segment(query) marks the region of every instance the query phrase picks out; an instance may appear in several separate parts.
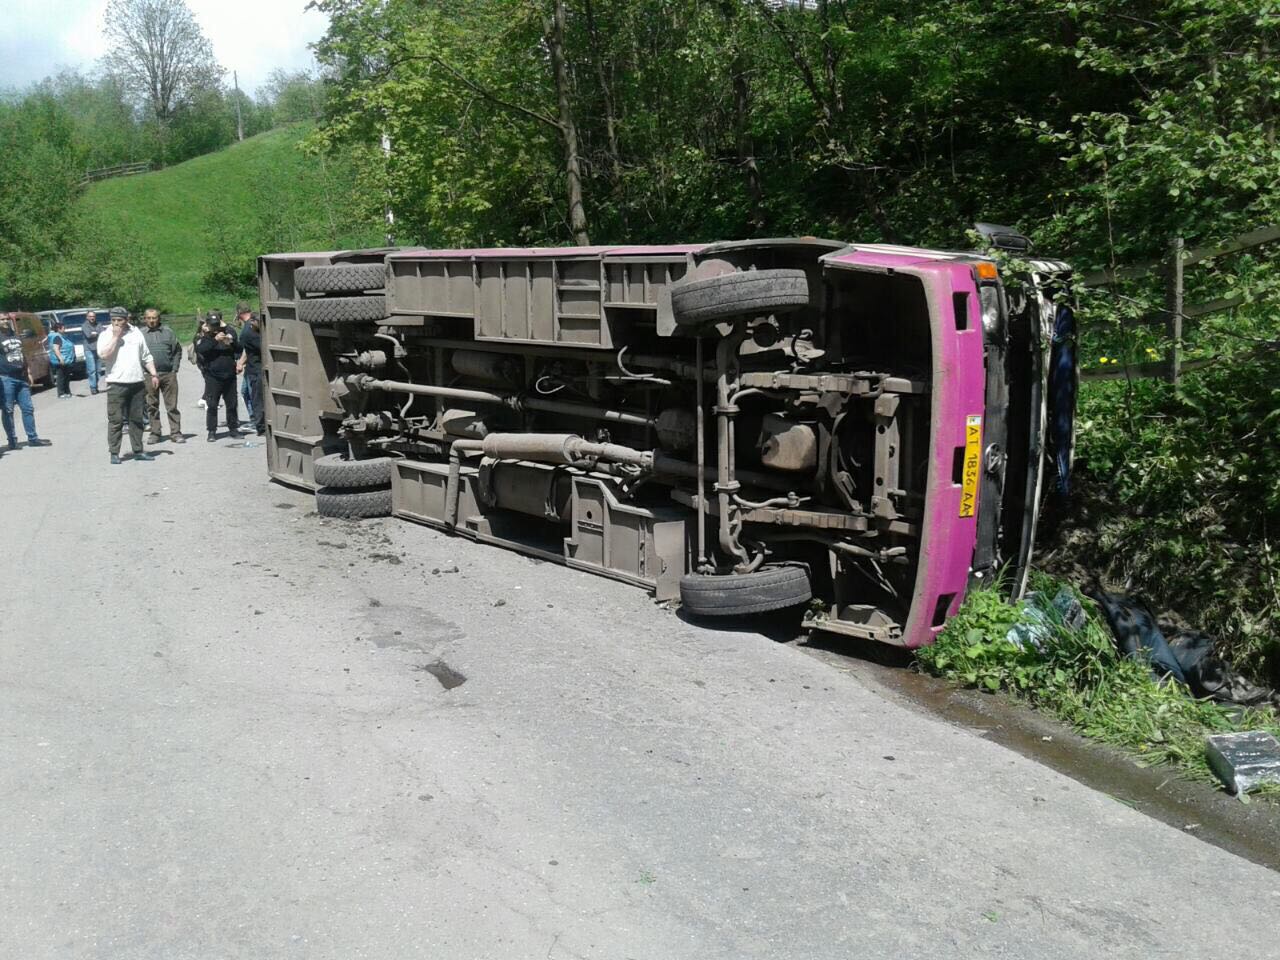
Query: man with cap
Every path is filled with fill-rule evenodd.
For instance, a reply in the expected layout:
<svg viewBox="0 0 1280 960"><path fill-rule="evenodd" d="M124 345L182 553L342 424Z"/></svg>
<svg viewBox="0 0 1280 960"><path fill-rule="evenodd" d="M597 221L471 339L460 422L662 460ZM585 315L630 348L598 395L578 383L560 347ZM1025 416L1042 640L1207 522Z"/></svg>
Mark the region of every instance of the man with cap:
<svg viewBox="0 0 1280 960"><path fill-rule="evenodd" d="M84 357L87 377L89 381L91 394L95 395L99 392L98 385L100 369L101 365L97 354L96 343L104 328L98 322L96 311L91 310L86 312L81 330L84 340Z"/></svg>
<svg viewBox="0 0 1280 960"><path fill-rule="evenodd" d="M219 401L223 401L229 436L239 438L238 399L236 389L237 359L241 351L233 329L223 324L221 311L210 310L205 319L206 329L196 345L196 352L204 377L205 389L207 440L213 443L216 439L217 415Z"/></svg>
<svg viewBox="0 0 1280 960"><path fill-rule="evenodd" d="M242 394L245 400L249 418L260 436L265 435L265 414L261 327L260 320L247 303L237 304L237 313L241 326L239 337L242 353L238 369L243 376Z"/></svg>
<svg viewBox="0 0 1280 960"><path fill-rule="evenodd" d="M121 463L119 455L124 424L127 420L134 460L149 461L155 458L143 449L143 416L147 377L153 390L158 388L159 380L155 363L142 333L130 324L128 311L121 307L113 307L110 312L111 327L98 338L98 354L103 363L108 391L108 443L111 464Z"/></svg>
<svg viewBox="0 0 1280 960"><path fill-rule="evenodd" d="M145 327L142 332L156 367L159 385L153 387L149 381L146 390L146 404L150 427L150 442L154 444L161 441L160 399L162 394L169 422L171 440L175 443L185 443L181 428L181 419L178 404L178 373L182 357L182 347L176 336L168 326L162 324L158 310L149 307L143 314Z"/></svg>
<svg viewBox="0 0 1280 960"><path fill-rule="evenodd" d="M13 415L15 403L20 409L23 426L30 447L50 446L51 442L38 437L34 417L34 409L29 388L34 384L29 373L21 339L17 329L17 314L12 312L7 315L0 313L0 417L6 437L8 450L16 450L18 445Z"/></svg>

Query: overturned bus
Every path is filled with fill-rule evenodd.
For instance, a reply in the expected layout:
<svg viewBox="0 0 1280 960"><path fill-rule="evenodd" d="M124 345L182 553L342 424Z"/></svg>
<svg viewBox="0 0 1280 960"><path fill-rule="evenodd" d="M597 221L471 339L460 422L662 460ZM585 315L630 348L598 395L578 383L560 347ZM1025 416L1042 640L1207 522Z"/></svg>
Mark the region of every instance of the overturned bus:
<svg viewBox="0 0 1280 960"><path fill-rule="evenodd" d="M393 516L637 585L699 617L743 615L802 605L808 626L846 636L915 648L931 642L971 586L1001 576L1015 593L1024 589L1040 504L1052 473L1068 470L1075 373L1067 267L1051 261L1022 261L1016 276L981 254L841 243L805 237L691 245L505 249L395 249L267 255L258 262L267 363L268 472L279 481L315 491L320 514L341 517ZM1046 403L1056 376L1056 421Z"/></svg>

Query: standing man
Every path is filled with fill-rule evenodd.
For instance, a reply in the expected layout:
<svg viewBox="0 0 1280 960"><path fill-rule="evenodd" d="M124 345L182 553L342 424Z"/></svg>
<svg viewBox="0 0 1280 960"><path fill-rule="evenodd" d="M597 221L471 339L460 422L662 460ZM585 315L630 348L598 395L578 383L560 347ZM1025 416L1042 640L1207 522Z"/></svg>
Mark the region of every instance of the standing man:
<svg viewBox="0 0 1280 960"><path fill-rule="evenodd" d="M64 326L61 321L55 320L49 333L46 338L46 348L55 377L57 389L57 399L72 397L69 384L71 368L75 360L75 346L64 334Z"/></svg>
<svg viewBox="0 0 1280 960"><path fill-rule="evenodd" d="M159 384L157 389L148 381L146 389L146 404L150 427L150 441L153 445L161 441L160 399L162 393L170 428L170 437L173 443L185 443L181 428L181 419L178 404L178 373L182 357L182 346L170 328L162 324L158 310L151 308L144 311L145 328L142 332L156 368Z"/></svg>
<svg viewBox="0 0 1280 960"><path fill-rule="evenodd" d="M13 408L16 403L20 409L24 431L30 447L51 446L50 441L38 438L30 389L34 382L30 377L21 340L17 332L17 314L12 312L6 315L0 313L0 402L0 417L7 440L8 450L17 450L17 438L13 416Z"/></svg>
<svg viewBox="0 0 1280 960"><path fill-rule="evenodd" d="M205 387L207 442L216 441L217 414L220 399L224 404L229 436L239 438L238 398L236 391L237 358L240 349L233 330L223 324L220 310L210 310L206 318L207 329L196 345L197 358L204 375Z"/></svg>
<svg viewBox="0 0 1280 960"><path fill-rule="evenodd" d="M245 348L245 334L249 330L252 313L250 305L244 302L239 302L236 307L236 321L238 325L238 337L242 347ZM256 422L255 411L255 403L252 384L250 376L244 376L241 382L240 396L245 405L247 419L252 422ZM237 371L243 375L245 366L245 358L243 355Z"/></svg>
<svg viewBox="0 0 1280 960"><path fill-rule="evenodd" d="M246 405L258 436L265 435L265 412L262 355L262 340L260 330L260 318L252 312L247 304L241 303L237 307L242 325L240 335L240 344L243 351L238 368L244 379L242 393L247 392Z"/></svg>
<svg viewBox="0 0 1280 960"><path fill-rule="evenodd" d="M158 389L159 381L155 364L142 333L130 325L128 312L123 307L113 307L110 312L111 329L98 338L98 353L103 362L108 390L108 443L111 464L117 465L121 462L119 457L124 421L128 422L133 459L147 461L155 458L143 449L143 413L145 393L144 377L149 376L152 389Z"/></svg>
<svg viewBox="0 0 1280 960"><path fill-rule="evenodd" d="M99 372L101 366L97 352L97 341L103 330L97 319L95 312L91 310L86 313L82 327L86 373L89 383L91 394L95 395L99 392L98 387Z"/></svg>

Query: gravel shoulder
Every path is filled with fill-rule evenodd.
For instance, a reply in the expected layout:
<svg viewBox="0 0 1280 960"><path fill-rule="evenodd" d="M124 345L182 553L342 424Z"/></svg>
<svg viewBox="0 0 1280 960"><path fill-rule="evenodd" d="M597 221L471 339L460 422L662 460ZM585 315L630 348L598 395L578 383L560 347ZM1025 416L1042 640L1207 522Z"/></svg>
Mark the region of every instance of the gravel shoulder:
<svg viewBox="0 0 1280 960"><path fill-rule="evenodd" d="M54 447L20 450L0 460L8 509L2 536L10 577L0 602L0 732L0 954L30 958L489 958L1200 957L1216 952L1227 930L1235 957L1272 957L1280 878L963 728L921 713L805 652L752 632L699 630L631 588L393 520L347 523L315 517L311 496L267 482L262 445L203 442L196 376L185 369L182 386L188 445L160 444L155 463L107 464L104 398L36 398L38 427Z"/></svg>

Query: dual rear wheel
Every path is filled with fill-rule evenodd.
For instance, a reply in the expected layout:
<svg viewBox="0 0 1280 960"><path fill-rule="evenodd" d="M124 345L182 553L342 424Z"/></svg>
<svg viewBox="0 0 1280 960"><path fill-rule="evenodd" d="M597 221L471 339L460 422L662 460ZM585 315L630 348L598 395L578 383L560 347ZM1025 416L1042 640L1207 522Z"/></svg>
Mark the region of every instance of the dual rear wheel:
<svg viewBox="0 0 1280 960"><path fill-rule="evenodd" d="M294 288L299 297L296 303L297 319L308 324L330 326L360 323L376 323L388 317L387 302L385 294L386 268L383 263L338 263L329 265L299 267L294 272Z"/></svg>
<svg viewBox="0 0 1280 960"><path fill-rule="evenodd" d="M394 458L380 457L363 460L351 460L339 452L317 458L313 465L313 475L318 488L316 492L316 509L320 516L348 519L388 517L392 513L391 476Z"/></svg>

